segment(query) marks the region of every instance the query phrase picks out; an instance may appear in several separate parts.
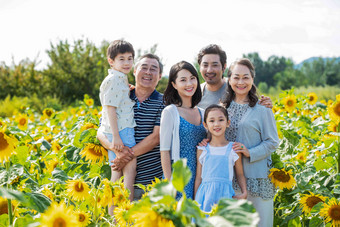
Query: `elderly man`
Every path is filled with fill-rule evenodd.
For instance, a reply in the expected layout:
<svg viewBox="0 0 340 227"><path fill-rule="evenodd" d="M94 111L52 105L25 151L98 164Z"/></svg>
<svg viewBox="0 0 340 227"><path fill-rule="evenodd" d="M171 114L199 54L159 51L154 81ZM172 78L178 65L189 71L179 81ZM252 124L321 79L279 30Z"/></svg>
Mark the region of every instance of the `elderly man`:
<svg viewBox="0 0 340 227"><path fill-rule="evenodd" d="M161 113L164 107L163 100L163 95L156 91L155 89L161 77L162 73L163 67L158 57L152 54L147 54L140 57L134 68L134 74L136 83L134 88L130 94L130 98L135 101L134 110L134 117L137 125L135 128L135 139L137 144L133 148L124 147L123 152L117 152L112 149L112 144L109 142L104 134L98 132L97 137L105 148L113 150L117 156L112 167L116 170L121 170L134 156L137 157L137 166L135 183L146 185L156 178L161 178L163 174L160 160L159 141L159 134ZM139 188L135 188L134 199L140 199L144 191Z"/></svg>

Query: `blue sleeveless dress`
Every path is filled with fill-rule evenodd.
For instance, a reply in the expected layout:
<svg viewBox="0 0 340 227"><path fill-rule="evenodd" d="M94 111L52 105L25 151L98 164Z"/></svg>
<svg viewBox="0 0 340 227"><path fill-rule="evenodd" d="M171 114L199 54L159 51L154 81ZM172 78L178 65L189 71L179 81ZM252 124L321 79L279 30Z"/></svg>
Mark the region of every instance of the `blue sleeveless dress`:
<svg viewBox="0 0 340 227"><path fill-rule="evenodd" d="M228 143L227 150L225 155L212 155L210 151L210 145L207 145L206 150L207 151L202 168L202 181L197 191L195 199L201 206L201 210L206 212L210 212L213 205L218 203L221 198L232 198L235 194L232 185L232 179L230 179L230 173L229 165L230 161L229 159L232 148L232 143Z"/></svg>
<svg viewBox="0 0 340 227"><path fill-rule="evenodd" d="M191 170L192 176L189 183L185 186L184 190L186 194L187 198L193 199L194 195L194 185L196 173L196 168L197 150L196 146L206 137L206 131L203 125L203 120L201 117L201 122L198 126L190 123L180 116L179 134L180 142L180 158L187 158L187 167ZM178 200L182 197L181 193L177 193L176 199Z"/></svg>

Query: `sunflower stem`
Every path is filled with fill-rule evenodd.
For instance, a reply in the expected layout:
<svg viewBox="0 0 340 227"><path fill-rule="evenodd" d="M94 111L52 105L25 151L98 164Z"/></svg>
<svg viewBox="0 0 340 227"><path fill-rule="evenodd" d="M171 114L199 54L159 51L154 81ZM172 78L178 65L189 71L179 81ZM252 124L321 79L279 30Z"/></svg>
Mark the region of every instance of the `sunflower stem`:
<svg viewBox="0 0 340 227"><path fill-rule="evenodd" d="M340 170L340 136L336 136L338 137L338 155L337 159L338 165L337 172L339 178ZM337 127L337 131L340 132L340 122L339 122Z"/></svg>
<svg viewBox="0 0 340 227"><path fill-rule="evenodd" d="M9 225L12 226L13 222L12 206L11 199L7 199L8 203L8 213L9 221ZM9 177L10 175L10 163L9 161L5 163L6 167L6 171ZM11 188L10 187L10 183L8 181L7 183L7 189Z"/></svg>

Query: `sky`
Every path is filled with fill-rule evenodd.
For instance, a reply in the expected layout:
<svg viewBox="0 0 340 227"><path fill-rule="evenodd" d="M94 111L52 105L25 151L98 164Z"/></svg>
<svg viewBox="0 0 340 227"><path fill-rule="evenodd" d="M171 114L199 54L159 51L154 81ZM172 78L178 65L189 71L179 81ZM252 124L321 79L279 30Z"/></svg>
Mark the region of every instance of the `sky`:
<svg viewBox="0 0 340 227"><path fill-rule="evenodd" d="M10 65L13 61L17 64L21 60L27 58L36 59L40 62L37 68L45 68L49 62L46 50L50 49L50 45L67 40L72 44L74 40L87 39L99 46L103 40L111 41L122 38L132 43L135 49L149 50L154 44L158 45L156 54L160 56L165 66L165 75L172 65L182 60L193 63L200 49L205 46L212 43L220 45L226 52L228 57L228 64L245 54L257 51L263 60L267 60L270 55L282 56L292 59L296 64L310 57L340 57L340 0L232 0L119 0L98 0L94 1L86 0L0 0L0 61Z"/></svg>

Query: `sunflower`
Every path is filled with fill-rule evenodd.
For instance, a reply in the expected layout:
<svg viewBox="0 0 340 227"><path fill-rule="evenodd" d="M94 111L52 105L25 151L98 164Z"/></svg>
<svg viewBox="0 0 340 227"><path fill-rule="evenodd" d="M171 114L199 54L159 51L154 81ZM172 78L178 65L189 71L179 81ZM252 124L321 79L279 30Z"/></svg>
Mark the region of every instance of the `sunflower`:
<svg viewBox="0 0 340 227"><path fill-rule="evenodd" d="M86 105L89 106L93 106L94 102L94 100L90 98L91 99L86 99L85 102Z"/></svg>
<svg viewBox="0 0 340 227"><path fill-rule="evenodd" d="M54 152L58 152L61 148L61 146L57 140L53 140L51 143L52 147L52 149Z"/></svg>
<svg viewBox="0 0 340 227"><path fill-rule="evenodd" d="M113 202L114 204L118 204L128 201L129 193L127 189L125 189L123 184L121 182L118 187L114 187L113 196Z"/></svg>
<svg viewBox="0 0 340 227"><path fill-rule="evenodd" d="M87 226L90 222L90 217L89 213L81 211L82 210L79 210L75 212L76 218L77 216L78 226L80 225L81 226Z"/></svg>
<svg viewBox="0 0 340 227"><path fill-rule="evenodd" d="M54 112L55 111L51 108L45 108L43 111L43 116L46 118L51 118L53 116Z"/></svg>
<svg viewBox="0 0 340 227"><path fill-rule="evenodd" d="M303 195L300 200L300 204L301 204L303 208L303 212L308 213L310 213L312 208L317 204L320 202L324 202L326 199L326 197L310 192L310 194L308 195Z"/></svg>
<svg viewBox="0 0 340 227"><path fill-rule="evenodd" d="M59 163L59 161L57 160L52 159L47 162L46 163L46 167L48 172L51 173L52 173L55 168L56 168Z"/></svg>
<svg viewBox="0 0 340 227"><path fill-rule="evenodd" d="M106 149L100 145L95 144L91 143L87 143L86 146L80 153L85 158L86 162L88 160L90 163L95 162L103 162L108 158L108 154Z"/></svg>
<svg viewBox="0 0 340 227"><path fill-rule="evenodd" d="M131 201L127 201L125 202L119 205L119 206L114 209L113 213L118 225L121 226L131 226L134 220L130 217L127 216L128 211L133 207L133 203L129 202Z"/></svg>
<svg viewBox="0 0 340 227"><path fill-rule="evenodd" d="M330 122L329 127L328 125L328 130L331 132L339 132L340 130L339 125L335 124L334 122Z"/></svg>
<svg viewBox="0 0 340 227"><path fill-rule="evenodd" d="M11 137L10 137L5 134L6 128L7 127L5 127L0 130L0 163L2 163L4 161L9 161L10 156L11 157L14 152L15 147L17 140Z"/></svg>
<svg viewBox="0 0 340 227"><path fill-rule="evenodd" d="M287 112L291 112L295 109L297 101L295 96L293 95L289 95L283 99L282 100L282 101L284 105L284 107Z"/></svg>
<svg viewBox="0 0 340 227"><path fill-rule="evenodd" d="M51 129L50 128L46 126L46 128L45 126L42 130L42 132L44 135L48 135L51 131Z"/></svg>
<svg viewBox="0 0 340 227"><path fill-rule="evenodd" d="M340 99L339 101L337 97L337 100L330 105L328 105L328 112L331 120L335 122L335 124L339 124L340 122Z"/></svg>
<svg viewBox="0 0 340 227"><path fill-rule="evenodd" d="M22 130L26 130L27 129L28 121L28 116L25 114L20 114L16 117L16 121L18 124L18 128Z"/></svg>
<svg viewBox="0 0 340 227"><path fill-rule="evenodd" d="M81 127L81 131L84 131L88 129L92 128L96 129L94 128L98 128L97 125L94 124L89 122L87 122Z"/></svg>
<svg viewBox="0 0 340 227"><path fill-rule="evenodd" d="M276 168L272 168L271 170L270 168L270 173L268 177L270 178L275 187L279 187L281 189L285 188L290 189L294 187L296 183L295 179L294 178L291 174L292 174L292 170L289 170L288 172L283 169L280 170Z"/></svg>
<svg viewBox="0 0 340 227"><path fill-rule="evenodd" d="M140 227L148 226L153 227L164 226L169 227L173 227L175 226L171 220L164 218L156 212L149 207L142 207L142 208L135 212L131 215L131 218L135 219L135 225L133 226Z"/></svg>
<svg viewBox="0 0 340 227"><path fill-rule="evenodd" d="M332 221L332 226L340 226L340 203L337 199L333 198L329 200L328 201L328 202L323 204L323 206L320 211L320 215L325 218L325 222L327 222L327 223Z"/></svg>
<svg viewBox="0 0 340 227"><path fill-rule="evenodd" d="M101 198L100 202L101 206L105 207L109 205L110 206L114 205L113 204L113 199L112 184L109 180L105 178L102 182L104 184L103 195Z"/></svg>
<svg viewBox="0 0 340 227"><path fill-rule="evenodd" d="M296 158L297 160L302 162L305 163L307 159L306 158L306 150L302 151L304 152L299 152L296 156Z"/></svg>
<svg viewBox="0 0 340 227"><path fill-rule="evenodd" d="M310 93L308 93L307 96L307 103L311 104L309 105L314 105L317 101L318 97L317 97L316 93L312 92Z"/></svg>
<svg viewBox="0 0 340 227"><path fill-rule="evenodd" d="M77 179L79 180L69 180L65 183L67 183L67 192L68 196L72 197L74 200L79 201L85 200L86 197L88 197L89 193L90 190L88 185L81 179Z"/></svg>
<svg viewBox="0 0 340 227"><path fill-rule="evenodd" d="M42 195L43 194L47 197L53 202L54 200L54 195L52 191L46 186L45 186L42 191Z"/></svg>
<svg viewBox="0 0 340 227"><path fill-rule="evenodd" d="M0 216L3 214L8 214L8 203L7 199L4 198L0 196Z"/></svg>
<svg viewBox="0 0 340 227"><path fill-rule="evenodd" d="M67 208L65 204L63 203L59 204L55 202L51 204L51 205L41 216L41 226L44 227L56 227L54 226L63 227L71 227L78 226L77 223L77 217L73 212L71 208Z"/></svg>

